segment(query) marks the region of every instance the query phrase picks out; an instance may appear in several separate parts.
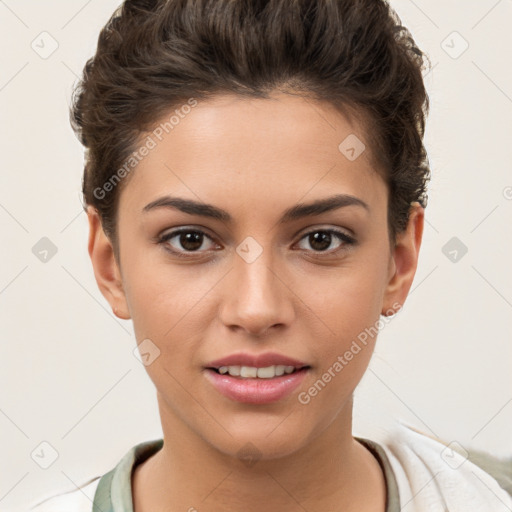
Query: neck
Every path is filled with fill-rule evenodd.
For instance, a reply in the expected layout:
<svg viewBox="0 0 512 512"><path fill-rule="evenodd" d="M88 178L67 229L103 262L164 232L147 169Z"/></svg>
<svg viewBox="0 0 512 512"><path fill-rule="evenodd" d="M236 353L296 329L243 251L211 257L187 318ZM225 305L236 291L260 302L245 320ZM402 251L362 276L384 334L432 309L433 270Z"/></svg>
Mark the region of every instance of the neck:
<svg viewBox="0 0 512 512"><path fill-rule="evenodd" d="M261 512L263 499L266 512L289 512L301 509L312 512L318 510L371 511L384 511L385 495L385 482L379 464L370 452L352 437L352 398L345 406L333 422L293 453L283 457L269 458L262 454L252 460L241 460L221 452L200 437L171 412L159 395L160 413L164 435L164 444L161 450L137 467L132 477L134 512L146 512L151 510L182 511L212 511L236 509L248 512Z"/></svg>

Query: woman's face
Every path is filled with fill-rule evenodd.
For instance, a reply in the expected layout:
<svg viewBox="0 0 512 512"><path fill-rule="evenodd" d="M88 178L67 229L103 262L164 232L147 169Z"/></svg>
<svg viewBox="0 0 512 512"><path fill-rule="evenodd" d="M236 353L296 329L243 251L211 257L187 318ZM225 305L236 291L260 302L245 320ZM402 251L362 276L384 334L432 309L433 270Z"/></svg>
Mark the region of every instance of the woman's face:
<svg viewBox="0 0 512 512"><path fill-rule="evenodd" d="M381 312L399 308L409 288L416 262L415 256L397 263L397 257L413 253L414 235L399 255L389 245L387 222L387 187L370 163L370 147L363 148L365 133L328 105L282 94L269 99L242 99L227 95L196 105L166 134L162 129L147 133L155 143L133 172L120 197L118 219L121 288L105 293L121 318L132 318L136 337L146 355L148 374L156 386L164 429L180 426L225 453L233 455L249 441L266 459L289 454L307 445L328 427L340 422L350 429L351 396L368 365ZM236 366L270 367L286 366L285 356L308 368L267 379L277 369L263 370L257 380L217 373L212 367L231 366L230 373L237 374ZM334 198L330 208L308 209L303 206ZM204 205L195 207L170 201L177 199ZM97 277L101 271L92 251ZM230 356L227 365L213 363ZM99 240L102 236L98 231L90 236Z"/></svg>

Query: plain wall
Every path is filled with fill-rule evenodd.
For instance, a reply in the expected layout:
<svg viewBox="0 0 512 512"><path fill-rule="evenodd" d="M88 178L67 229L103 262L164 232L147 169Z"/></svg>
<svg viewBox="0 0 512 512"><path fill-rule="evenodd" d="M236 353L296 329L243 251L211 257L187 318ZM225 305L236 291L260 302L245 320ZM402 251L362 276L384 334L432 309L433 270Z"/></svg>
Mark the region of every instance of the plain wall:
<svg viewBox="0 0 512 512"><path fill-rule="evenodd" d="M117 5L116 1L53 0L47 1L12 0L0 3L1 64L0 81L1 134L0 217L2 243L0 273L1 368L0 377L0 510L18 512L36 501L109 471L135 443L162 437L154 389L144 369L132 352L136 346L131 323L116 319L97 288L87 252L87 226L80 199L83 152L67 121L71 88L94 49L98 32ZM512 73L510 65L512 4L511 0L409 1L391 1L422 50L430 56L433 68L425 78L431 102L425 141L432 169L423 245L415 281L404 309L381 332L371 364L356 393L354 433L369 436L398 417L445 440L503 455L512 455L512 342L512 234L512 133ZM42 469L30 456L45 441L58 451L58 459L47 469ZM58 250L46 263L39 260L32 250L46 236ZM30 45L49 51L53 43L45 31L59 44L55 52L44 60ZM458 245L456 263L444 254L454 250L448 243L454 236ZM457 58L464 41L470 46ZM462 243L468 252L460 258Z"/></svg>

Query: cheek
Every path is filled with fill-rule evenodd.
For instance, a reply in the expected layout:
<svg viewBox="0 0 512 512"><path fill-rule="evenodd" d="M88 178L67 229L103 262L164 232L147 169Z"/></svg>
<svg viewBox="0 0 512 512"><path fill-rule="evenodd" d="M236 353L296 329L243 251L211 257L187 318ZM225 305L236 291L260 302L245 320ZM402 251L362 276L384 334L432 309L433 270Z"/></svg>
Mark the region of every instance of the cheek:
<svg viewBox="0 0 512 512"><path fill-rule="evenodd" d="M361 260L336 269L329 269L329 273L319 274L303 283L301 290L298 295L302 297L313 313L326 324L325 334L346 340L359 334L363 330L378 319L380 315L386 279L386 262L378 261L365 261Z"/></svg>
<svg viewBox="0 0 512 512"><path fill-rule="evenodd" d="M315 357L317 362L313 376L297 399L310 413L314 408L316 417L323 418L322 422L326 425L336 417L352 394L366 371L372 355L378 333L380 313L380 303L376 298L375 284L369 279L365 284L353 274L351 278L340 279L339 283L332 283L328 293L325 297L319 313L325 327L316 333L315 342Z"/></svg>
<svg viewBox="0 0 512 512"><path fill-rule="evenodd" d="M125 294L129 307L137 339L154 337L158 339L166 338L182 328L186 324L190 325L189 315L197 306L215 284L215 277L210 269L199 270L190 265L171 264L162 256L162 252L154 247L148 248L139 242L130 244L127 238L125 251L122 262Z"/></svg>
<svg viewBox="0 0 512 512"><path fill-rule="evenodd" d="M378 332L379 311L372 295L362 293L359 289L358 294L333 297L333 303L324 310L321 317L329 329L324 331L324 336L318 337L317 356L319 364L318 373L322 374L329 371L331 378L335 373L338 384L343 382L358 381L364 372L372 354ZM329 381L329 376L325 376L325 380Z"/></svg>
<svg viewBox="0 0 512 512"><path fill-rule="evenodd" d="M319 374L330 371L330 375L326 375L325 380L331 379L334 384L329 386L333 391L340 386L350 389L357 383L364 373L372 354L379 328L379 322L386 279L387 262L381 257L375 258L369 255L331 273L328 280L325 276L316 280L315 293L307 292L307 286L303 288L304 297L308 297L307 304L321 322L316 322L321 326L315 336L318 350Z"/></svg>
<svg viewBox="0 0 512 512"><path fill-rule="evenodd" d="M155 338L166 344L177 338L181 341L194 338L208 319L200 315L201 307L201 301L211 288L211 284L190 280L174 273L170 275L161 274L158 279L144 279L140 276L133 279L127 292L135 332L138 340L142 338Z"/></svg>

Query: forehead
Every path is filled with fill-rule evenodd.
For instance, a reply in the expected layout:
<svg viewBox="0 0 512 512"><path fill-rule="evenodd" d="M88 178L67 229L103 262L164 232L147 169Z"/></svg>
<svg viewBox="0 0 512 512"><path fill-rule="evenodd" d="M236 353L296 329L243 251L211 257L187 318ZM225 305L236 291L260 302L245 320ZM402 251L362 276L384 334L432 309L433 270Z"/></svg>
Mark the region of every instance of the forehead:
<svg viewBox="0 0 512 512"><path fill-rule="evenodd" d="M297 201L307 195L309 199L315 199L337 191L358 196L368 202L382 200L386 193L382 178L372 164L373 156L362 125L354 115L349 118L327 103L281 93L264 99L227 95L197 102L196 106L180 111L179 107L164 115L140 140L151 148L135 167L125 191L121 195L121 202L137 208L165 193L180 194L211 202L216 198L224 203L227 199L234 204L239 200L249 201L254 206L265 201L279 202L284 197ZM252 196L258 196L258 202L251 201Z"/></svg>

